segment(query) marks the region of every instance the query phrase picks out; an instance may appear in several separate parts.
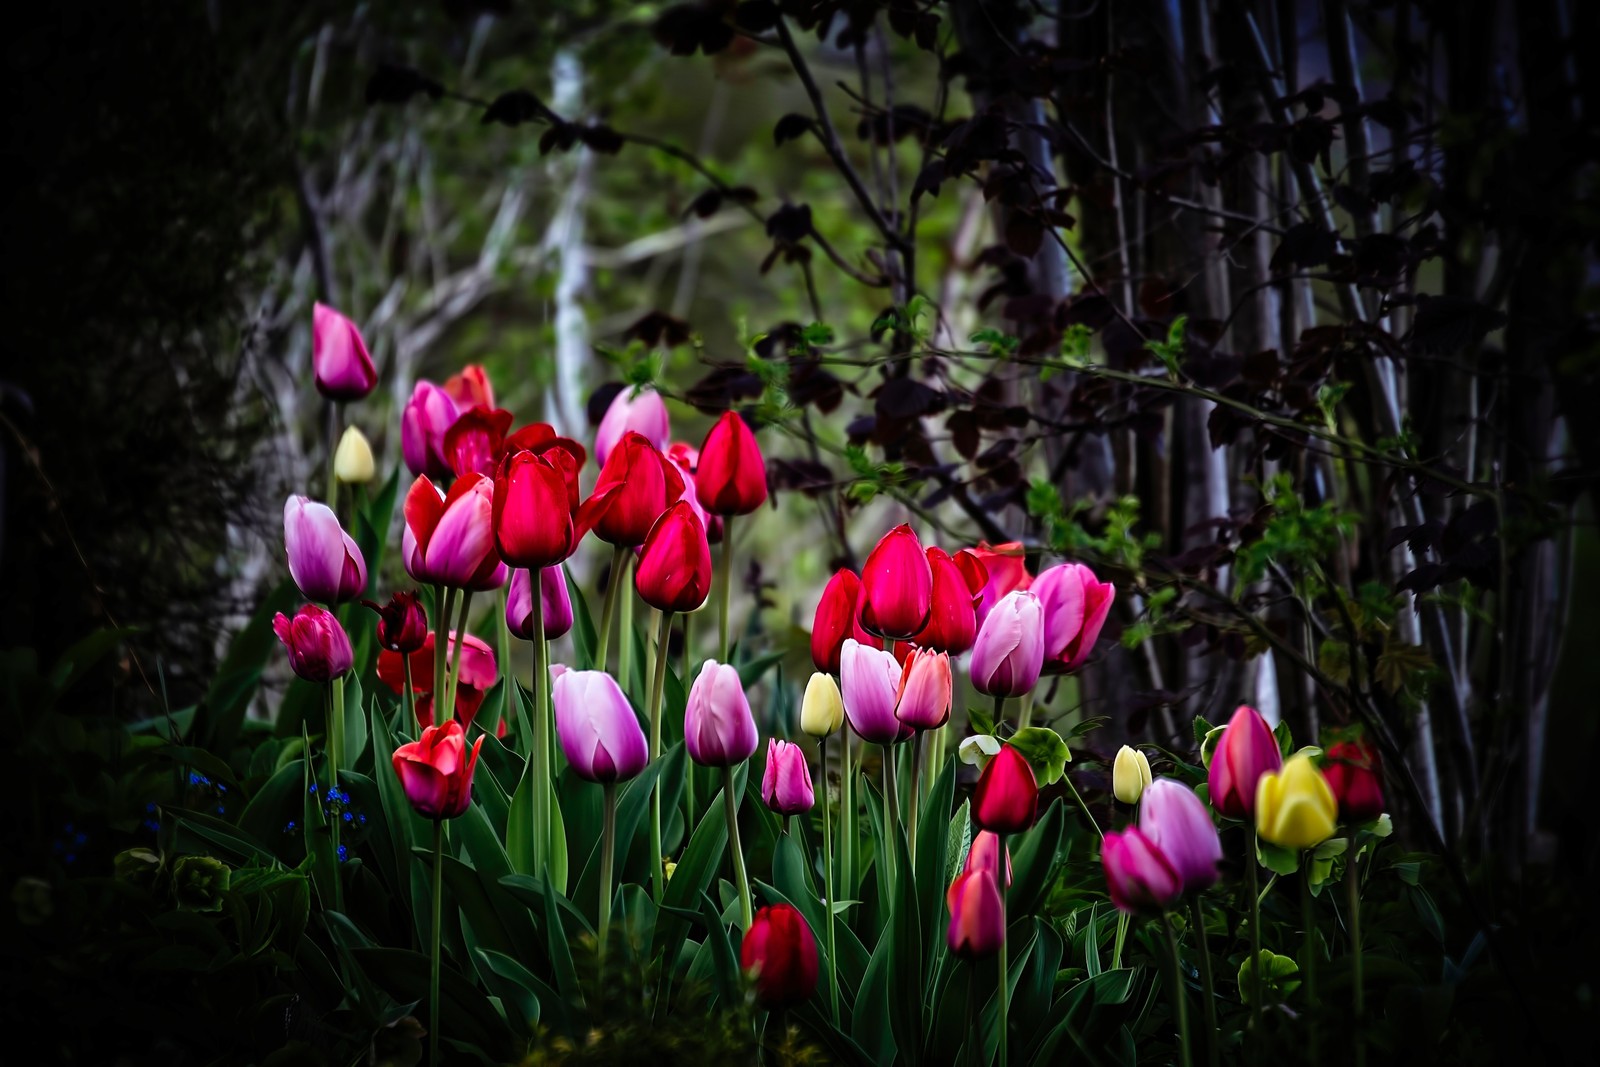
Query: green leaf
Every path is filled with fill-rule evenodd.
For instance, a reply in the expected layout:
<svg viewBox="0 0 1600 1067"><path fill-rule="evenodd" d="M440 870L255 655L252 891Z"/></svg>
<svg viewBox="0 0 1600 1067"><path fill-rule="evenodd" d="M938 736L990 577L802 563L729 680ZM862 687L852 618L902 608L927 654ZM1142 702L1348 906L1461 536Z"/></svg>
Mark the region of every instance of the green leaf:
<svg viewBox="0 0 1600 1067"><path fill-rule="evenodd" d="M1299 853L1270 843L1258 837L1256 847L1257 859L1262 866L1278 875L1285 876L1294 874L1299 869Z"/></svg>
<svg viewBox="0 0 1600 1067"><path fill-rule="evenodd" d="M1071 753L1065 740L1052 728L1041 726L1030 726L1020 730L1007 741L1027 758L1034 771L1038 784L1041 788L1053 784L1061 778L1066 764L1071 758Z"/></svg>
<svg viewBox="0 0 1600 1067"><path fill-rule="evenodd" d="M688 927L680 915L684 912L692 912L698 908L700 895L709 887L720 863L728 839L726 822L719 794L707 804L699 824L668 882L663 902L665 912L675 908L679 914L662 916L657 923L653 952L665 950L667 959L675 959ZM741 766L735 773L735 795L742 793L742 779L746 766Z"/></svg>
<svg viewBox="0 0 1600 1067"><path fill-rule="evenodd" d="M1261 980L1266 1003L1287 998L1301 983L1299 979L1291 977L1299 973L1299 966L1293 958L1276 954L1267 949L1261 949L1259 956ZM1248 954L1238 971L1238 987L1242 1002L1247 1005L1251 1003L1256 984L1255 969Z"/></svg>
<svg viewBox="0 0 1600 1067"><path fill-rule="evenodd" d="M442 1046L475 1046L498 1063L517 1058L506 1025L487 998L453 968L444 967L441 976L441 1020L424 1020L424 1025L439 1025L443 1037ZM366 973L375 977L379 985L400 1003L416 1003L425 1012L428 999L431 964L427 954L392 948L369 947L351 949L350 954Z"/></svg>
<svg viewBox="0 0 1600 1067"><path fill-rule="evenodd" d="M1031 830L1017 836L1016 843L1011 849L1013 864L1013 884L1007 895L1008 914L1019 915L1031 913L1037 905L1056 867L1057 856L1065 828L1065 803L1058 800L1051 803L1044 816Z"/></svg>

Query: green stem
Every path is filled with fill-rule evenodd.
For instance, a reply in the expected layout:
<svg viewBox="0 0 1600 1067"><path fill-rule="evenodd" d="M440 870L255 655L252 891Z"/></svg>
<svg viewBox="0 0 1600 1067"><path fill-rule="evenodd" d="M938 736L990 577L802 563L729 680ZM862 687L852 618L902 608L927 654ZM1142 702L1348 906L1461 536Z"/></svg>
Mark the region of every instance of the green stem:
<svg viewBox="0 0 1600 1067"><path fill-rule="evenodd" d="M1261 1040L1263 985L1262 980L1259 879L1257 856L1257 834L1252 826L1246 865L1249 873L1251 957L1251 1024L1257 1043Z"/></svg>
<svg viewBox="0 0 1600 1067"><path fill-rule="evenodd" d="M1119 910L1113 951L1112 970L1121 969L1122 956L1129 924L1129 915Z"/></svg>
<svg viewBox="0 0 1600 1067"><path fill-rule="evenodd" d="M659 760L662 746L662 706L668 658L668 642L673 612L664 610L660 615L656 657L649 703L650 737L649 758L653 765ZM655 903L659 904L664 900L665 886L664 861L662 842L662 782L658 773L651 792L651 879Z"/></svg>
<svg viewBox="0 0 1600 1067"><path fill-rule="evenodd" d="M447 718L453 718L455 714L460 668L472 595L470 590L462 589L460 593L458 621L455 629L454 650L448 680L448 692L445 702L444 718L439 718L440 713L436 702L436 720L442 724Z"/></svg>
<svg viewBox="0 0 1600 1067"><path fill-rule="evenodd" d="M1004 722L1004 715L1005 697L1001 695L997 695L993 698L994 704L994 721L995 733L997 736Z"/></svg>
<svg viewBox="0 0 1600 1067"><path fill-rule="evenodd" d="M1019 730L1026 728L1030 725L1034 703L1034 691L1030 690L1021 697L1018 726Z"/></svg>
<svg viewBox="0 0 1600 1067"><path fill-rule="evenodd" d="M1366 1061L1366 1051L1364 1037L1364 1004L1363 965L1360 917L1359 848L1352 853L1343 878L1347 884L1347 892L1352 960L1354 1023L1354 1035L1357 1066L1362 1067Z"/></svg>
<svg viewBox="0 0 1600 1067"><path fill-rule="evenodd" d="M634 644L634 607L637 597L631 577L635 557L630 553L624 557L622 580L618 595L620 602L620 617L618 629L618 680L625 692L633 691L631 684L631 672Z"/></svg>
<svg viewBox="0 0 1600 1067"><path fill-rule="evenodd" d="M893 842L900 825L900 820L897 785L895 771L895 752L892 745L885 743L882 747L882 772L886 809L886 821L885 832L886 854L882 859L887 869L890 865L893 848L889 843Z"/></svg>
<svg viewBox="0 0 1600 1067"><path fill-rule="evenodd" d="M410 737L416 730L414 704L414 690L411 667L411 662L409 654L403 654L401 658L403 667L404 685L403 701L406 736Z"/></svg>
<svg viewBox="0 0 1600 1067"><path fill-rule="evenodd" d="M848 725L841 730L840 874L844 882L842 897L851 897L856 890L855 837L858 827L857 808L854 793L854 769L852 765L851 740Z"/></svg>
<svg viewBox="0 0 1600 1067"><path fill-rule="evenodd" d="M511 632L506 619L510 582L510 574L497 594L497 661L502 677L502 692L497 721L485 723L485 730L495 734L499 721L507 721L508 733L514 729L526 745L525 722L513 724L509 722L512 705L512 687L515 683L510 667L511 647ZM541 596L540 570L535 569L530 572L532 595Z"/></svg>
<svg viewBox="0 0 1600 1067"><path fill-rule="evenodd" d="M723 516L723 532L719 616L719 632L720 662L725 663L729 662L730 647L730 611L733 555L732 516Z"/></svg>
<svg viewBox="0 0 1600 1067"><path fill-rule="evenodd" d="M1190 901L1195 947L1199 957L1204 999L1204 1013L1206 1028L1207 1061L1210 1067L1218 1067L1220 1055L1212 964L1206 936L1204 911L1200 899L1194 896Z"/></svg>
<svg viewBox="0 0 1600 1067"><path fill-rule="evenodd" d="M614 876L614 861L616 826L616 782L603 782L603 825L598 916L599 920L599 955L603 964L609 940L609 933Z"/></svg>
<svg viewBox="0 0 1600 1067"><path fill-rule="evenodd" d="M827 739L825 735L819 742L821 771L821 805L822 809L825 889L826 898L824 904L828 958L828 980L833 1024L837 1027L839 1023L839 1014L834 907L835 900L831 819L828 798L828 776Z"/></svg>
<svg viewBox="0 0 1600 1067"><path fill-rule="evenodd" d="M533 717L533 751L535 782L540 805L533 824L535 855L540 868L548 877L553 842L552 809L550 799L552 788L552 733L550 720L548 644L544 636L543 604L541 595L536 591L531 600L531 628L534 662L532 675Z"/></svg>
<svg viewBox="0 0 1600 1067"><path fill-rule="evenodd" d="M998 995L997 1030L997 1062L1000 1067L1007 1067L1009 989L1007 954L1009 934L1005 903L1006 899L1006 835L997 833L995 876L1002 907L1003 934L997 955Z"/></svg>
<svg viewBox="0 0 1600 1067"><path fill-rule="evenodd" d="M433 846L433 878L429 1034L429 1064L435 1067L439 1062L438 1047L441 1024L440 1011L440 996L443 875L442 858L443 836L443 820L435 818L434 823Z"/></svg>
<svg viewBox="0 0 1600 1067"><path fill-rule="evenodd" d="M435 584L433 628L434 632L434 683L431 691L434 707L434 724L442 727L444 720L441 716L440 705L443 701L448 657L448 637L450 613L453 605L453 589Z"/></svg>
<svg viewBox="0 0 1600 1067"><path fill-rule="evenodd" d="M1167 942L1171 961L1171 992L1179 1030L1180 1056L1182 1067L1190 1067L1192 1061L1190 1049L1188 1017L1181 972L1181 966L1177 938L1168 912L1163 911L1161 919Z"/></svg>
<svg viewBox="0 0 1600 1067"><path fill-rule="evenodd" d="M923 732L918 730L914 739L911 759L908 822L907 827L908 837L909 857L914 865L916 857L917 839L917 830L921 803L920 792L921 765L923 752Z"/></svg>
<svg viewBox="0 0 1600 1067"><path fill-rule="evenodd" d="M1316 942L1317 934L1310 880L1313 852L1309 850L1303 854L1300 873L1302 922L1304 929L1304 962L1302 968L1305 975L1306 998L1304 1003L1308 1029L1307 1049L1309 1062L1314 1066L1320 1062L1318 1015L1319 1004L1317 985L1317 955Z"/></svg>
<svg viewBox="0 0 1600 1067"><path fill-rule="evenodd" d="M1086 819L1095 830L1097 834L1103 841L1104 837L1104 832L1093 817L1084 800L1067 772L1063 771L1062 780L1067 786Z"/></svg>
<svg viewBox="0 0 1600 1067"><path fill-rule="evenodd" d="M731 766L723 767L723 787L725 814L728 826L729 840L736 882L740 897L743 924L741 930L748 931L753 923L753 910L738 824L739 798L735 796L734 770Z"/></svg>
<svg viewBox="0 0 1600 1067"><path fill-rule="evenodd" d="M328 405L327 481L327 506L337 514L338 481L336 473L335 460L339 438L341 420L341 405L337 402L329 400Z"/></svg>
<svg viewBox="0 0 1600 1067"><path fill-rule="evenodd" d="M604 599L599 633L597 638L596 661L591 667L596 670L606 670L612 619L616 606L618 594L623 581L623 571L628 549L624 546L614 546L606 593Z"/></svg>

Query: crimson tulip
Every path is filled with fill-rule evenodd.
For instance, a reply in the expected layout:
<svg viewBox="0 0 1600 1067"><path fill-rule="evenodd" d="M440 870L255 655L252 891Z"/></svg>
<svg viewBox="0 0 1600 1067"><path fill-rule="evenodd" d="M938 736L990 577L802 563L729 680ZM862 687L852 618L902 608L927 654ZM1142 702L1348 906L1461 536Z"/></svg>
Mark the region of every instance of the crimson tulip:
<svg viewBox="0 0 1600 1067"><path fill-rule="evenodd" d="M587 453L583 446L573 439L561 436L547 423L532 423L519 429L507 436L502 446L501 459L518 451L528 451L548 458L559 465L566 480L569 502L568 510L576 514L579 504L579 475L587 461ZM565 457L557 456L557 452L565 453Z"/></svg>
<svg viewBox="0 0 1600 1067"><path fill-rule="evenodd" d="M295 494L287 499L284 510L284 536L290 576L306 598L328 604L340 603L357 597L364 591L367 581L367 571L363 556L357 544L343 529L331 507Z"/></svg>
<svg viewBox="0 0 1600 1067"><path fill-rule="evenodd" d="M477 406L487 409L495 408L494 394L491 382L484 367L479 364L471 364L446 380L443 385L443 389L463 412Z"/></svg>
<svg viewBox="0 0 1600 1067"><path fill-rule="evenodd" d="M1254 817L1258 781L1264 774L1278 771L1282 765L1281 751L1273 732L1258 711L1242 704L1232 716L1213 753L1208 772L1208 792L1212 807L1227 818L1242 819Z"/></svg>
<svg viewBox="0 0 1600 1067"><path fill-rule="evenodd" d="M756 726L736 667L708 659L691 686L687 699L684 730L686 748L691 759L703 766L730 767L748 759L756 749L758 740Z"/></svg>
<svg viewBox="0 0 1600 1067"><path fill-rule="evenodd" d="M862 626L869 632L890 640L913 639L928 623L932 605L932 570L922 546L908 524L901 524L887 533L871 551L862 570L862 588L859 612Z"/></svg>
<svg viewBox="0 0 1600 1067"><path fill-rule="evenodd" d="M639 555L634 578L637 593L646 603L663 611L680 612L693 611L704 603L711 587L712 563L704 527L688 501L679 501L666 511L653 525Z"/></svg>
<svg viewBox="0 0 1600 1067"><path fill-rule="evenodd" d="M1322 768L1322 773L1337 799L1340 820L1349 826L1373 821L1383 814L1385 805L1381 775L1381 762L1376 748L1365 739L1339 742L1329 747Z"/></svg>
<svg viewBox="0 0 1600 1067"><path fill-rule="evenodd" d="M506 455L495 472L492 520L496 547L502 560L515 569L542 569L558 565L572 554L577 542L567 478L572 462L570 455L559 448L540 454L521 450Z"/></svg>
<svg viewBox="0 0 1600 1067"><path fill-rule="evenodd" d="M462 815L470 804L473 775L483 741L482 735L468 750L462 725L453 720L441 727L427 726L418 740L399 746L393 754L392 763L408 800L418 814L438 821Z"/></svg>
<svg viewBox="0 0 1600 1067"><path fill-rule="evenodd" d="M291 667L296 675L305 680L318 683L329 682L350 670L353 662L353 650L347 634L335 615L318 605L306 604L291 618L281 613L276 614L273 623L274 632L288 653Z"/></svg>
<svg viewBox="0 0 1600 1067"><path fill-rule="evenodd" d="M840 569L826 584L816 609L811 636L811 653L817 671L837 674L840 670L840 654L845 641L852 638L864 645L881 649L882 640L861 629L858 610L861 588L860 578L850 569Z"/></svg>
<svg viewBox="0 0 1600 1067"><path fill-rule="evenodd" d="M552 690L556 730L568 763L576 774L590 782L613 782L630 779L638 775L648 763L648 746L637 717L615 680L607 672L568 670L557 679Z"/></svg>
<svg viewBox="0 0 1600 1067"><path fill-rule="evenodd" d="M932 576L930 617L927 624L913 640L919 646L958 655L972 647L977 630L975 604L984 583L981 567L972 566L965 570L943 549L933 546L926 550Z"/></svg>
<svg viewBox="0 0 1600 1067"><path fill-rule="evenodd" d="M403 508L405 521L402 542L402 559L408 573L416 581L478 591L496 588L504 582L506 569L495 550L494 483L485 476L472 472L456 480L445 497L429 479L419 476L406 495Z"/></svg>
<svg viewBox="0 0 1600 1067"><path fill-rule="evenodd" d="M840 683L846 717L856 734L869 742L888 745L898 741L903 727L895 712L903 669L889 652L846 639L840 657Z"/></svg>
<svg viewBox="0 0 1600 1067"><path fill-rule="evenodd" d="M1032 582L1031 591L1039 597L1043 609L1045 643L1044 654L1046 668L1055 671L1074 671L1087 660L1103 627L1114 599L1115 589L1111 583L1100 582L1089 568L1080 564L1068 563L1046 569Z"/></svg>
<svg viewBox="0 0 1600 1067"><path fill-rule="evenodd" d="M600 539L616 546L635 547L643 544L656 520L683 495L684 481L679 469L640 434L629 431L610 453L597 479L594 491L579 509L578 524L581 531L592 529Z"/></svg>
<svg viewBox="0 0 1600 1067"><path fill-rule="evenodd" d="M1029 588L1033 580L1026 568L1022 542L1010 542L998 545L981 542L975 548L963 549L953 558L968 576L981 573L983 580L976 607L977 622L980 626L994 606L1008 593Z"/></svg>
<svg viewBox="0 0 1600 1067"><path fill-rule="evenodd" d="M1182 878L1166 855L1140 829L1131 827L1124 831L1107 831L1102 842L1101 855L1109 892L1114 905L1125 913L1160 912L1177 902L1185 888Z"/></svg>
<svg viewBox="0 0 1600 1067"><path fill-rule="evenodd" d="M947 944L952 953L962 958L972 960L986 958L998 952L1006 936L1005 907L992 870L967 870L957 875L947 891L946 901L950 916L947 932Z"/></svg>
<svg viewBox="0 0 1600 1067"><path fill-rule="evenodd" d="M763 1007L772 1010L798 1005L811 997L818 980L818 953L814 935L800 912L787 902L763 907L757 911L741 942L740 957L742 969L753 976L756 999Z"/></svg>
<svg viewBox="0 0 1600 1067"><path fill-rule="evenodd" d="M377 383L377 371L356 323L332 308L317 301L313 310L313 367L316 387L322 395L334 401L345 402L364 398L371 393Z"/></svg>
<svg viewBox="0 0 1600 1067"><path fill-rule="evenodd" d="M972 819L978 827L1003 835L1018 833L1032 827L1037 817L1038 788L1036 776L1029 762L1016 747L1006 744L985 766L976 785L972 800Z"/></svg>
<svg viewBox="0 0 1600 1067"><path fill-rule="evenodd" d="M514 417L508 410L473 407L461 414L447 430L442 440L442 453L446 462L457 477L473 471L494 478L505 439Z"/></svg>
<svg viewBox="0 0 1600 1067"><path fill-rule="evenodd" d="M449 477L453 472L444 452L444 437L457 418L460 410L447 392L431 382L419 379L402 415L402 454L407 467L412 474L434 478Z"/></svg>
<svg viewBox="0 0 1600 1067"><path fill-rule="evenodd" d="M543 635L546 640L555 640L569 632L573 626L574 617L564 571L559 565L538 570L543 626ZM512 571L506 606L506 626L512 635L522 640L534 640L532 619L533 571L518 568Z"/></svg>
<svg viewBox="0 0 1600 1067"><path fill-rule="evenodd" d="M894 714L901 724L919 731L938 729L948 721L952 709L953 683L948 653L916 648L911 650L903 666L897 689Z"/></svg>
<svg viewBox="0 0 1600 1067"><path fill-rule="evenodd" d="M1217 881L1222 852L1219 835L1209 810L1193 790L1171 778L1160 778L1153 781L1143 792L1139 814L1139 828L1170 862L1182 881L1182 891L1187 894L1204 890Z"/></svg>
<svg viewBox="0 0 1600 1067"><path fill-rule="evenodd" d="M708 433L700 449L695 477L697 494L703 507L710 513L725 516L750 514L755 511L767 500L768 492L764 460L753 432L737 412L728 411L721 416Z"/></svg>
<svg viewBox="0 0 1600 1067"><path fill-rule="evenodd" d="M1037 682L1043 664L1044 646L1043 614L1039 600L1031 591L1017 590L1005 595L985 619L977 634L970 661L971 680L975 689L990 696L1013 697L1029 692Z"/></svg>
<svg viewBox="0 0 1600 1067"><path fill-rule="evenodd" d="M498 667L494 653L487 643L474 635L467 634L462 644L453 717L468 726L472 723L488 691L499 680ZM411 664L412 690L419 695L414 709L420 725L427 726L434 723L432 670L435 652L435 633L429 633L419 648L407 654ZM398 695L404 692L405 676L401 653L385 649L379 653L376 668L379 679ZM446 654L450 663L456 661L456 634L452 631L447 638Z"/></svg>
<svg viewBox="0 0 1600 1067"><path fill-rule="evenodd" d="M803 750L796 744L770 737L761 793L763 800L771 810L785 816L800 814L810 811L816 801L810 770Z"/></svg>
<svg viewBox="0 0 1600 1067"><path fill-rule="evenodd" d="M641 435L658 450L666 450L670 437L669 417L663 398L654 389L643 388L636 391L630 387L624 387L613 398L597 428L594 447L597 463L604 466L611 453L627 433L634 432Z"/></svg>
<svg viewBox="0 0 1600 1067"><path fill-rule="evenodd" d="M988 830L981 830L973 838L963 870L985 872L992 882L995 877L996 867L999 861L1000 839L998 835ZM1005 884L1009 888L1013 880L1013 874L1010 850L1005 848Z"/></svg>
<svg viewBox="0 0 1600 1067"><path fill-rule="evenodd" d="M422 648L428 636L428 621L418 591L401 591L393 594L389 602L381 606L370 601L362 602L380 615L377 630L378 643L382 649L399 654L409 654Z"/></svg>

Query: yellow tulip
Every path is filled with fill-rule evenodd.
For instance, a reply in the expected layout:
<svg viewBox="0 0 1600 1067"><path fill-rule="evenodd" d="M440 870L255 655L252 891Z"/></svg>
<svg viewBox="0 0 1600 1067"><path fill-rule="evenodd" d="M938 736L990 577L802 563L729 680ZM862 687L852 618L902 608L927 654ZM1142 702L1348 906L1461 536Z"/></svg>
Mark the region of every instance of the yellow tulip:
<svg viewBox="0 0 1600 1067"><path fill-rule="evenodd" d="M1152 781L1152 775L1148 759L1142 751L1123 745L1115 758L1113 770L1113 791L1117 800L1127 804L1137 804L1144 790Z"/></svg>
<svg viewBox="0 0 1600 1067"><path fill-rule="evenodd" d="M1308 752L1302 751L1290 757L1278 772L1269 772L1261 776L1257 785L1255 815L1259 837L1273 844L1292 849L1309 849L1332 837L1337 827L1338 805L1335 795Z"/></svg>
<svg viewBox="0 0 1600 1067"><path fill-rule="evenodd" d="M804 693L801 712L801 728L806 734L818 738L825 738L839 729L844 719L844 711L840 689L832 677L818 671L811 676Z"/></svg>
<svg viewBox="0 0 1600 1067"><path fill-rule="evenodd" d="M371 482L375 476L375 462L369 442L359 428L352 425L346 429L340 440L335 453L334 466L336 477L345 484L363 484Z"/></svg>

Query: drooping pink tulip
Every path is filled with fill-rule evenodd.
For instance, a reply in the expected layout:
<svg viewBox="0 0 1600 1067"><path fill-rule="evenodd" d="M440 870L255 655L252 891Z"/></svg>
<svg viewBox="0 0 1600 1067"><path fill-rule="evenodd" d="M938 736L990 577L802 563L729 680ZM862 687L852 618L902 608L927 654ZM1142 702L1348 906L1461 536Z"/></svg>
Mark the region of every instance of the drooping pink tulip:
<svg viewBox="0 0 1600 1067"><path fill-rule="evenodd" d="M273 620L273 630L288 654L291 667L297 676L310 682L323 683L339 677L351 669L353 661L353 650L348 636L336 616L318 605L306 604L291 618L279 612Z"/></svg>
<svg viewBox="0 0 1600 1067"><path fill-rule="evenodd" d="M336 401L345 402L364 398L371 393L377 382L377 372L366 345L355 323L336 310L319 302L313 308L313 364L316 387L322 395Z"/></svg>
<svg viewBox="0 0 1600 1067"><path fill-rule="evenodd" d="M427 477L419 477L409 489L404 502L405 526L402 539L402 562L414 581L479 591L497 588L506 580L506 569L496 550L493 521L493 481L474 472L457 479L445 497Z"/></svg>
<svg viewBox="0 0 1600 1067"><path fill-rule="evenodd" d="M1111 899L1115 906L1126 913L1135 914L1162 911L1176 903L1183 892L1183 880L1165 854L1138 828L1130 828L1124 831L1112 831L1105 834L1102 844L1102 862Z"/></svg>
<svg viewBox="0 0 1600 1067"><path fill-rule="evenodd" d="M770 809L784 816L806 813L814 806L815 800L811 773L803 750L796 744L770 737L761 793L763 800Z"/></svg>
<svg viewBox="0 0 1600 1067"><path fill-rule="evenodd" d="M861 624L867 631L889 640L903 640L913 638L927 625L932 605L932 572L924 549L908 524L901 524L888 532L872 550L863 566L861 577L862 588L859 609Z"/></svg>
<svg viewBox="0 0 1600 1067"><path fill-rule="evenodd" d="M1043 663L1044 646L1043 615L1039 600L1032 592L1019 590L1004 596L985 619L973 646L970 663L971 679L975 689L989 696L1014 697L1031 691L1037 682Z"/></svg>
<svg viewBox="0 0 1600 1067"><path fill-rule="evenodd" d="M557 679L553 688L554 715L558 736L568 763L579 776L593 782L613 782L631 779L641 772L648 763L648 746L637 717L615 680L607 672L568 670Z"/></svg>
<svg viewBox="0 0 1600 1067"><path fill-rule="evenodd" d="M459 722L453 720L440 727L430 726L424 729L419 740L402 745L393 753L392 762L408 800L419 815L436 820L454 818L465 812L471 801L472 780L483 741L481 735L469 750L466 745L464 730Z"/></svg>
<svg viewBox="0 0 1600 1067"><path fill-rule="evenodd" d="M626 386L615 395L597 428L594 449L597 463L603 468L611 452L629 431L639 433L658 450L665 451L668 447L670 436L669 416L663 399L654 389L641 389L635 397L632 388Z"/></svg>
<svg viewBox="0 0 1600 1067"><path fill-rule="evenodd" d="M1190 894L1204 890L1217 881L1222 852L1219 835L1209 810L1193 790L1170 778L1158 778L1145 788L1140 803L1139 828L1166 857L1182 879L1184 894Z"/></svg>
<svg viewBox="0 0 1600 1067"><path fill-rule="evenodd" d="M1115 596L1115 588L1111 583L1100 582L1088 567L1073 562L1045 569L1033 582L1030 590L1039 597L1044 613L1045 648L1044 652L1046 668L1053 671L1069 671L1077 669L1087 660L1106 621Z"/></svg>
<svg viewBox="0 0 1600 1067"><path fill-rule="evenodd" d="M892 744L899 739L903 727L895 712L902 669L892 654L846 638L840 655L840 685L846 717L854 731L866 741L881 744Z"/></svg>
<svg viewBox="0 0 1600 1067"><path fill-rule="evenodd" d="M947 891L946 902L950 917L947 933L947 946L956 956L971 960L987 958L998 952L1006 933L1005 909L993 871L968 870L958 874Z"/></svg>
<svg viewBox="0 0 1600 1067"><path fill-rule="evenodd" d="M542 606L543 633L546 640L555 640L569 632L573 626L574 617L564 571L560 565L539 570L539 583ZM522 568L512 570L506 609L506 621L509 633L522 640L533 640L532 603L532 571Z"/></svg>
<svg viewBox="0 0 1600 1067"><path fill-rule="evenodd" d="M402 414L402 454L407 467L413 474L440 479L449 477L453 472L444 450L444 437L459 415L457 405L445 391L430 381L418 380Z"/></svg>
<svg viewBox="0 0 1600 1067"><path fill-rule="evenodd" d="M952 709L953 682L948 653L916 648L910 651L902 668L896 696L895 717L904 725L919 731L938 729L948 721Z"/></svg>
<svg viewBox="0 0 1600 1067"><path fill-rule="evenodd" d="M290 574L296 585L308 599L328 604L342 603L360 596L367 584L367 571L363 556L355 541L344 531L332 509L306 497L297 495L288 497L284 510L284 536Z"/></svg>
<svg viewBox="0 0 1600 1067"><path fill-rule="evenodd" d="M1282 756L1275 736L1258 711L1242 704L1232 716L1213 753L1208 773L1208 792L1211 806L1225 817L1237 819L1253 818L1255 810L1258 782L1265 773L1278 771L1282 766Z"/></svg>
<svg viewBox="0 0 1600 1067"><path fill-rule="evenodd" d="M735 765L747 759L755 752L758 740L756 728L737 668L708 659L691 686L687 699L684 730L686 748L691 759L703 766L723 767Z"/></svg>

